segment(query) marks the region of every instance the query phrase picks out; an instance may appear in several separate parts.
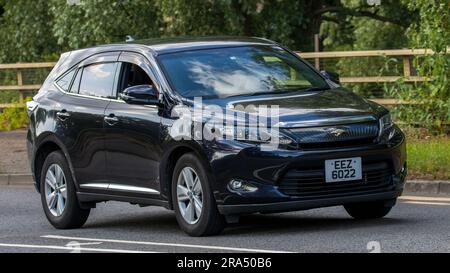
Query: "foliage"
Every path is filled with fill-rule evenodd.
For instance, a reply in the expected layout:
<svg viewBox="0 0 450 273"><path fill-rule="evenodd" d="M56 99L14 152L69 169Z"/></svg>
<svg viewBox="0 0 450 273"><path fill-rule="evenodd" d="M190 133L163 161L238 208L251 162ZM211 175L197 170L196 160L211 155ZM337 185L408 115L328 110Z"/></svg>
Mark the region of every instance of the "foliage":
<svg viewBox="0 0 450 273"><path fill-rule="evenodd" d="M408 33L413 47L420 48L428 48L434 51L434 54L419 57L414 60L414 66L417 70L419 76L425 77L428 80L419 84L407 84L404 80L400 80L395 87L388 90L402 100L414 102L414 104L401 106L396 109L396 113L399 119L410 124L419 124L428 128L435 133L442 133L445 129L445 124L450 123L450 61L448 49L450 38L450 10L448 1L432 0L416 0L408 4L409 9L416 11L420 14L420 20L409 28Z"/></svg>
<svg viewBox="0 0 450 273"><path fill-rule="evenodd" d="M382 17L378 18L357 16L342 16L326 17L321 26L321 36L326 50L359 50L382 49L396 49L407 45L408 41L405 32L407 28L417 17L414 12L407 9L406 5L397 0L383 0L381 5L377 6L370 6L365 10ZM352 10L358 9L361 4L361 0L342 0L342 7ZM393 18L397 18L397 20L390 20Z"/></svg>
<svg viewBox="0 0 450 273"><path fill-rule="evenodd" d="M78 4L69 5L65 1L55 0L51 0L49 13L54 17L53 25L51 31L57 40L57 44L63 47L64 50L76 49L103 43L124 42L127 35L131 35L135 38L142 38L159 37L160 18L153 1L143 0L83 0Z"/></svg>
<svg viewBox="0 0 450 273"><path fill-rule="evenodd" d="M19 92L17 91L0 91L0 103L12 103L17 102L17 101L19 97Z"/></svg>
<svg viewBox="0 0 450 273"><path fill-rule="evenodd" d="M215 35L226 34L230 31L228 23L225 17L226 9L230 8L223 1L179 0L169 1L157 0L156 3L160 11L163 21L162 32L164 36L181 36L190 35L195 36L200 35Z"/></svg>
<svg viewBox="0 0 450 273"><path fill-rule="evenodd" d="M237 35L267 37L297 50L308 51L313 50L313 35L319 32L323 22L341 22L334 30L340 37L353 32L351 26L364 23L368 17L370 22L388 22L395 25L407 25L410 17L395 0L383 0L382 8L367 6L366 1L352 0L301 0L297 1L281 0L272 1L262 0L86 0L72 0L68 1L56 0L0 0L0 6L4 13L0 15L0 62L33 61L54 60L60 52L103 43L124 42L126 34L138 38L149 38L169 36ZM384 35L378 39L365 35L367 43L378 43L382 41L395 41L400 39L384 39ZM389 26L386 30L387 35L396 35L401 32L394 30L394 34L390 34ZM329 48L336 48L329 37ZM363 35L368 32L358 27Z"/></svg>
<svg viewBox="0 0 450 273"><path fill-rule="evenodd" d="M400 2L396 0L384 1L379 6L370 7L367 9L379 15L388 18L401 18L406 24L401 24L395 21L389 20L381 20L368 17L361 17L357 16L347 17L336 17L335 20L326 20L321 26L321 34L325 51L341 50L345 51L360 50L394 49L406 47L409 43L405 33L408 25L415 17L414 12L410 11ZM330 60L323 64L323 69L334 71L338 71L341 76L350 77L390 75L391 70L386 70L384 66L386 59L382 57L378 58L370 57L355 57L353 58L343 58L335 61L334 63ZM380 93L385 94L378 84L370 83L362 84L347 84L346 87L350 88L354 91L366 97L380 97ZM361 1L357 0L343 0L343 7L350 9L355 9L360 5Z"/></svg>
<svg viewBox="0 0 450 273"><path fill-rule="evenodd" d="M0 63L56 60L61 52L104 43L124 42L126 34L138 39L179 36L232 35L258 36L272 39L296 50L313 51L313 35L320 32L323 44L321 50L360 50L411 47L432 49L437 53L414 62L420 75L434 80L421 85L411 85L400 81L394 85L387 85L385 89L392 95L400 99L417 101L421 104L399 107L397 116L408 123L425 123L436 131L442 131L442 124L449 121L449 60L446 51L449 40L449 0L382 0L380 5L371 7L366 0L300 0L296 1L282 0L138 0L0 0ZM388 75L403 65L399 60L376 58L350 58L337 61L330 60L324 68L337 71L344 76ZM379 87L372 84L361 84L351 87L364 96L378 95ZM0 85L10 78L0 75ZM5 93L4 98L8 100L9 94Z"/></svg>
<svg viewBox="0 0 450 273"><path fill-rule="evenodd" d="M16 0L14 1L0 0L0 4L3 8L4 12L0 19L0 62L27 62L39 59L40 60L50 59L53 54L59 51L56 41L51 32L52 14L48 13L49 7L49 1L45 0Z"/></svg>
<svg viewBox="0 0 450 273"><path fill-rule="evenodd" d="M22 128L28 123L28 118L27 111L25 106L20 106L22 107L11 108L7 108L0 112L0 131L3 130L12 130Z"/></svg>

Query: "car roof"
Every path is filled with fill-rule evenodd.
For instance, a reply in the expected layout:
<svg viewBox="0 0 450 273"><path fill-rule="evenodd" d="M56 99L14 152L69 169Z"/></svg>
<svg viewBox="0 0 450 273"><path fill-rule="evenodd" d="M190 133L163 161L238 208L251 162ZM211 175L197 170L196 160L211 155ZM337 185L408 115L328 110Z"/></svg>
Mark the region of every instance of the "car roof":
<svg viewBox="0 0 450 273"><path fill-rule="evenodd" d="M265 38L247 37L222 36L216 36L212 37L179 37L175 38L151 39L134 41L130 44L136 44L148 46L150 48L158 55L163 54L183 51L192 50L227 47L251 45L272 45L276 43Z"/></svg>
<svg viewBox="0 0 450 273"><path fill-rule="evenodd" d="M138 40L130 42L122 43L100 45L72 51L71 53L77 53L84 56L104 52L111 51L136 50L140 52L150 50L152 54L157 55L183 51L204 49L229 47L251 45L273 45L277 43L264 38L248 37L220 36L216 36L214 37L180 37L174 38L152 39Z"/></svg>

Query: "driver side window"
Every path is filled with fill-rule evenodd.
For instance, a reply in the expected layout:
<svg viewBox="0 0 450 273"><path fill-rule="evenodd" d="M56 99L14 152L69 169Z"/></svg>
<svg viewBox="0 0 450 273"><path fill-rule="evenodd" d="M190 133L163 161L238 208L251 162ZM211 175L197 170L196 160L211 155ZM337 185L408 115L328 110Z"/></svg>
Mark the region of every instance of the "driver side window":
<svg viewBox="0 0 450 273"><path fill-rule="evenodd" d="M121 62L121 68L120 77L117 91L117 95L118 94L122 93L126 88L139 85L153 85L153 82L145 71L137 65L131 63L125 62Z"/></svg>

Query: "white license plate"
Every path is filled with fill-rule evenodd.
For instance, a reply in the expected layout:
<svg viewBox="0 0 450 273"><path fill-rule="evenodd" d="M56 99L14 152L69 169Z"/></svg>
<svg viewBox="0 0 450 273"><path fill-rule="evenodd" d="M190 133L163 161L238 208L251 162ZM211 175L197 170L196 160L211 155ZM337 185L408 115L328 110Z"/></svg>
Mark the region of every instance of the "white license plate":
<svg viewBox="0 0 450 273"><path fill-rule="evenodd" d="M325 160L325 170L326 182L336 182L357 180L361 180L362 176L361 157L354 157L352 158L343 158L339 159Z"/></svg>

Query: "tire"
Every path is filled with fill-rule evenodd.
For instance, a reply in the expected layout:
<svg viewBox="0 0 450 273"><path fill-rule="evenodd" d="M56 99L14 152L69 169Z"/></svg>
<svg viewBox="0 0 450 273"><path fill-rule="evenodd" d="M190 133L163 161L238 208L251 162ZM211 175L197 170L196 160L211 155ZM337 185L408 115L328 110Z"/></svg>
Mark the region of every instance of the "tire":
<svg viewBox="0 0 450 273"><path fill-rule="evenodd" d="M372 202L360 203L345 205L343 206L349 215L356 219L374 219L381 218L387 215L391 210L393 206L390 204L395 204L395 201L390 200L388 201L380 201Z"/></svg>
<svg viewBox="0 0 450 273"><path fill-rule="evenodd" d="M181 229L191 236L203 236L216 235L222 232L225 226L225 217L219 213L210 185L211 177L207 172L200 159L193 153L184 154L177 162L172 177L172 199L177 221ZM181 172L190 172L194 181L198 178L195 188L188 189L188 183L182 183L187 181ZM189 211L189 204L199 204L201 200L202 205L200 212L191 206ZM201 196L199 193L198 185L201 185ZM179 185L185 188L180 190ZM191 214L187 213L191 210ZM188 190L185 195L185 190ZM191 193L189 197L189 190Z"/></svg>
<svg viewBox="0 0 450 273"><path fill-rule="evenodd" d="M55 151L48 155L43 165L40 181L40 186L41 200L45 214L49 222L57 229L65 229L80 228L87 220L91 209L82 209L79 204L73 179L68 164L64 155L61 151ZM47 196L55 198L47 201ZM59 181L60 181L55 187L54 181ZM50 176L54 174L55 180ZM48 183L45 180L53 181ZM56 177L62 177L62 180L58 178ZM48 174L49 179L46 178Z"/></svg>

